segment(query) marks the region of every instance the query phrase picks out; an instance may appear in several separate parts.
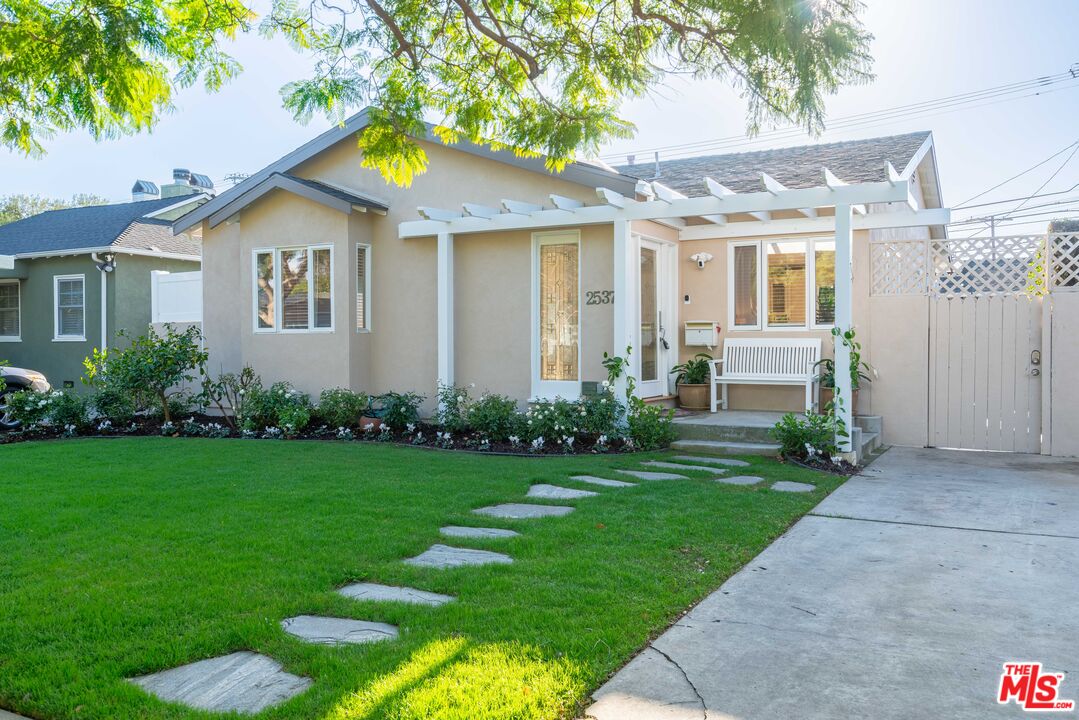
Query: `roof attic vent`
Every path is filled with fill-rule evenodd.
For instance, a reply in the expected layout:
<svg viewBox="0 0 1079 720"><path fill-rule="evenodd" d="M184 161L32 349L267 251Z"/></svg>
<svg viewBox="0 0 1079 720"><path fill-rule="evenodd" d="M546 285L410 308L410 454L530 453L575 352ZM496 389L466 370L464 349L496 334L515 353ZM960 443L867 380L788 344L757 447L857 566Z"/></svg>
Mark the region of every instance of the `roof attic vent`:
<svg viewBox="0 0 1079 720"><path fill-rule="evenodd" d="M206 174L191 173L189 183L193 186L203 189L211 190L215 187L212 181Z"/></svg>
<svg viewBox="0 0 1079 720"><path fill-rule="evenodd" d="M631 167L635 165L636 156L634 155L628 155L627 158L627 165Z"/></svg>
<svg viewBox="0 0 1079 720"><path fill-rule="evenodd" d="M152 182L140 179L135 181L131 191L132 197L132 201L139 201L157 199L160 192L158 186Z"/></svg>
<svg viewBox="0 0 1079 720"><path fill-rule="evenodd" d="M173 181L179 183L191 183L192 175L188 169L180 168L173 169Z"/></svg>

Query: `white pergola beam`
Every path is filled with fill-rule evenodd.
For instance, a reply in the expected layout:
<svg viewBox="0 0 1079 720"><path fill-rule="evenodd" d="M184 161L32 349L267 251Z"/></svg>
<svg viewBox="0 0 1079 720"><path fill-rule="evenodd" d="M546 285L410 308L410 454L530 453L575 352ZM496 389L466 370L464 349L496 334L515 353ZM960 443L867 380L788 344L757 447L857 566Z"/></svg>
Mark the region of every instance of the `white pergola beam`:
<svg viewBox="0 0 1079 720"><path fill-rule="evenodd" d="M449 218L442 222L424 221L407 221L399 224L399 236L403 238L433 236L440 232L465 233L526 229L542 229L570 224L579 225L612 223L617 220L649 220L697 217L720 214L729 216L738 213L767 213L805 208L831 207L839 204L904 202L908 194L907 180L893 185L885 181L842 186L834 190L825 186L784 191L776 195L766 192L685 198L664 202L659 200L627 202L623 208L606 205L586 206L578 201L553 195L552 200L558 209L537 211L527 216L505 213L492 218L463 217Z"/></svg>
<svg viewBox="0 0 1079 720"><path fill-rule="evenodd" d="M831 216L820 216L813 218L778 219L768 223L758 222L735 222L723 227L704 225L687 226L680 233L680 240L723 239L784 233L829 233L835 230L835 218ZM945 225L951 222L950 209L928 209L915 212L903 211L870 214L853 218L852 230L864 230L939 225Z"/></svg>
<svg viewBox="0 0 1079 720"><path fill-rule="evenodd" d="M471 203L463 203L463 208L466 214L473 217L491 218L501 214L501 211L497 208Z"/></svg>
<svg viewBox="0 0 1079 720"><path fill-rule="evenodd" d="M730 190L720 183L709 177L705 177L704 180L706 186L710 194L714 197L722 199L729 196L736 195L735 191Z"/></svg>
<svg viewBox="0 0 1079 720"><path fill-rule="evenodd" d="M685 199L686 195L657 181L653 181L650 185L653 194L656 199L665 202L670 203L676 200ZM701 218L713 224L724 225L727 223L727 217L722 214L709 214Z"/></svg>
<svg viewBox="0 0 1079 720"><path fill-rule="evenodd" d="M504 209L509 213L527 216L544 209L542 205L508 199L502 199L501 203Z"/></svg>
<svg viewBox="0 0 1079 720"><path fill-rule="evenodd" d="M618 208L624 208L628 203L635 202L627 198L616 191L606 188L596 188L597 196L607 205Z"/></svg>
<svg viewBox="0 0 1079 720"><path fill-rule="evenodd" d="M578 209L585 207L584 203L575 199L553 194L549 196L552 203L557 209L567 211L575 211Z"/></svg>
<svg viewBox="0 0 1079 720"><path fill-rule="evenodd" d="M838 190L844 187L849 187L847 183L837 178L827 167L822 167L825 185L832 190ZM852 204L851 207L854 213L860 215L866 215L866 208L864 204Z"/></svg>
<svg viewBox="0 0 1079 720"><path fill-rule="evenodd" d="M437 208L422 206L418 208L418 213L428 221L441 222L443 223L463 217L461 213L453 211Z"/></svg>

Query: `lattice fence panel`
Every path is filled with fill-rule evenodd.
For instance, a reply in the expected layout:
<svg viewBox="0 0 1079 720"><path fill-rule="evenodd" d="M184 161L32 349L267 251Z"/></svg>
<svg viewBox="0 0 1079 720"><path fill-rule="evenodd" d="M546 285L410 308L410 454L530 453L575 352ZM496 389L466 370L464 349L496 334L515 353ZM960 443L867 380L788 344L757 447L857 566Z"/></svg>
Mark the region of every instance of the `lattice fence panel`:
<svg viewBox="0 0 1079 720"><path fill-rule="evenodd" d="M931 241L930 256L933 294L948 296L1014 295L1027 293L1031 288L1040 285L1036 281L1044 274L1044 254L1046 235L1026 236L957 238Z"/></svg>
<svg viewBox="0 0 1079 720"><path fill-rule="evenodd" d="M1051 290L1066 289L1079 290L1079 233L1049 235L1051 282Z"/></svg>
<svg viewBox="0 0 1079 720"><path fill-rule="evenodd" d="M900 295L922 295L926 293L928 281L926 240L914 241L882 241L872 243L870 247L871 283L871 294L879 296Z"/></svg>

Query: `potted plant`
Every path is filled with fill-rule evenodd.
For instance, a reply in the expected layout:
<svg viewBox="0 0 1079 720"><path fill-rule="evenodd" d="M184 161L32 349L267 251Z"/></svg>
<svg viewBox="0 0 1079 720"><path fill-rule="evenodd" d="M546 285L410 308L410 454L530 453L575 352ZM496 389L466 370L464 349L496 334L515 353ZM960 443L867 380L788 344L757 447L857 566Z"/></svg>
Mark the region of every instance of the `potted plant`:
<svg viewBox="0 0 1079 720"><path fill-rule="evenodd" d="M709 408L709 388L708 383L712 358L708 353L699 353L691 359L673 367L671 373L677 375L676 380L678 395L679 406L686 409L704 410Z"/></svg>
<svg viewBox="0 0 1079 720"><path fill-rule="evenodd" d="M867 362L860 362L856 365L857 371L851 373L852 386L851 411L852 415L857 414L857 409L859 386L862 381L868 383L872 381L871 374L875 371ZM833 358L825 358L818 361L815 366L818 370L817 380L823 388L834 392L835 384L835 364Z"/></svg>

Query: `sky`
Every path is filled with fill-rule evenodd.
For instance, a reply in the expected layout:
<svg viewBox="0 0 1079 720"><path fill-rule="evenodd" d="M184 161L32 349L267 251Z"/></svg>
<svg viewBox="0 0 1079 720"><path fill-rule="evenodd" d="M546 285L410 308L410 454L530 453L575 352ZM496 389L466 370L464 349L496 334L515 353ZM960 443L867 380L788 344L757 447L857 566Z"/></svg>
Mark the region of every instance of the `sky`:
<svg viewBox="0 0 1079 720"><path fill-rule="evenodd" d="M833 128L816 139L799 132L745 138L746 107L737 92L722 82L673 78L648 96L627 102L623 115L637 125L637 136L604 147L600 156L621 164L630 153L643 163L659 147L661 159L695 153L734 152L929 130L934 133L945 206L955 206L1063 150L1058 156L974 202L1024 197L1036 192L1064 191L1079 184L1079 154L1066 163L1079 137L1079 77L1044 88L1040 94L1018 93L1011 99L991 98L948 112L934 111L868 124ZM46 157L31 159L0 148L0 194L27 193L66 197L76 193L95 193L119 202L127 198L135 178L168 183L174 166L209 175L223 189L228 173L253 173L330 126L320 117L305 126L295 122L280 102L279 87L310 72L310 62L280 41L268 41L255 35L238 39L229 50L246 70L219 93L208 94L198 87L178 92L175 111L165 116L152 133L97 143L82 130L48 140ZM827 99L828 116L834 123L849 116L948 97L1075 70L1079 76L1079 49L1074 42L1079 20L1079 0L868 0L863 20L873 36L874 80L866 85L845 88ZM1044 231L1044 217L1000 229L1001 234ZM953 219L1012 209L1018 202L954 212ZM1079 197L1077 190L1028 204ZM977 226L953 227L952 235L970 235ZM1079 217L1079 201L1060 206L1075 212L1060 214ZM706 142L734 137L714 150Z"/></svg>

